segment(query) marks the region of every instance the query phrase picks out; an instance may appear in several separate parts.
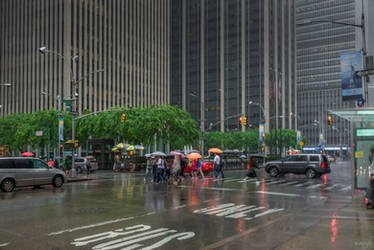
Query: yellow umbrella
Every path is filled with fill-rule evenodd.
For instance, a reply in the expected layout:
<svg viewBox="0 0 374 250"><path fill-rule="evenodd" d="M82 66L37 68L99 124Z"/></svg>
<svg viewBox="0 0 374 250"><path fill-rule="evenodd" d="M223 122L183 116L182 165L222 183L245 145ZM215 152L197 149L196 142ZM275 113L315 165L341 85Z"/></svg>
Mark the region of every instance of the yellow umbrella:
<svg viewBox="0 0 374 250"><path fill-rule="evenodd" d="M198 153L192 153L188 155L187 158L193 160L197 160L203 157Z"/></svg>
<svg viewBox="0 0 374 250"><path fill-rule="evenodd" d="M114 152L118 151L118 148L112 148L113 153Z"/></svg>
<svg viewBox="0 0 374 250"><path fill-rule="evenodd" d="M120 143L116 145L115 148L120 149L124 149L124 147L123 143Z"/></svg>
<svg viewBox="0 0 374 250"><path fill-rule="evenodd" d="M222 150L221 150L217 148L212 148L208 150L208 152L216 154L222 154L223 153Z"/></svg>

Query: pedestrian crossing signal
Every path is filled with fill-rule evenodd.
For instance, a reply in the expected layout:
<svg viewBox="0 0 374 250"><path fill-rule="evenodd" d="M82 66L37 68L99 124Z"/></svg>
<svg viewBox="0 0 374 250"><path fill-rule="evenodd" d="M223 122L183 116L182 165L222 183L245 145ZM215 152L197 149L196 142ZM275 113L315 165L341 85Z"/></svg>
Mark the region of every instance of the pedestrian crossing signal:
<svg viewBox="0 0 374 250"><path fill-rule="evenodd" d="M121 123L124 123L126 119L126 114L122 114L121 117Z"/></svg>

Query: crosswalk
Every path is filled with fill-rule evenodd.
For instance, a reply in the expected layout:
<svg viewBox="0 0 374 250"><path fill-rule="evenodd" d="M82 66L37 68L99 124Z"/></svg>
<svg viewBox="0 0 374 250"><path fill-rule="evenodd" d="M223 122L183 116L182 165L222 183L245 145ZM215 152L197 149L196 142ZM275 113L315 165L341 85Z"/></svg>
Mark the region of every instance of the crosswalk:
<svg viewBox="0 0 374 250"><path fill-rule="evenodd" d="M285 187L286 186L294 188L302 188L308 190L319 189L326 191L340 191L345 192L351 190L351 185L343 184L321 183L317 183L321 180L307 180L303 179L297 180L288 179L270 178L255 178L246 180L234 178L225 178L225 183L229 182L230 183L241 183L245 184L246 183L251 184L249 183L263 184L270 187L281 186Z"/></svg>

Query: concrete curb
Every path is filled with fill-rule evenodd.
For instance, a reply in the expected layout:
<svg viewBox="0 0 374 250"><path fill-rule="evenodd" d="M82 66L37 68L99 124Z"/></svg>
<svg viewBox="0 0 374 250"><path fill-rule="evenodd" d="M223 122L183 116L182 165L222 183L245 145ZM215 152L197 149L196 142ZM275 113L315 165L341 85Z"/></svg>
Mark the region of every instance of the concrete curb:
<svg viewBox="0 0 374 250"><path fill-rule="evenodd" d="M94 179L90 178L68 178L66 182L69 183L73 182L77 182L90 181Z"/></svg>

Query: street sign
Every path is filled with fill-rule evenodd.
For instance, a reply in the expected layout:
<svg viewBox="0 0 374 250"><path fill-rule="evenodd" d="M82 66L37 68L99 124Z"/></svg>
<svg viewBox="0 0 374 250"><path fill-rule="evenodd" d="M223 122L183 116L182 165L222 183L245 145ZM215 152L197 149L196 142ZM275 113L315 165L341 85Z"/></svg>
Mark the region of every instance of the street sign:
<svg viewBox="0 0 374 250"><path fill-rule="evenodd" d="M43 136L43 131L36 131L35 134L35 136Z"/></svg>

